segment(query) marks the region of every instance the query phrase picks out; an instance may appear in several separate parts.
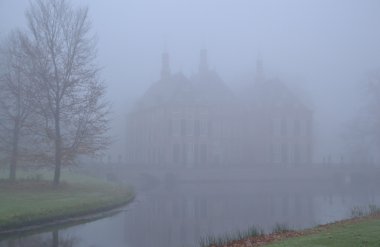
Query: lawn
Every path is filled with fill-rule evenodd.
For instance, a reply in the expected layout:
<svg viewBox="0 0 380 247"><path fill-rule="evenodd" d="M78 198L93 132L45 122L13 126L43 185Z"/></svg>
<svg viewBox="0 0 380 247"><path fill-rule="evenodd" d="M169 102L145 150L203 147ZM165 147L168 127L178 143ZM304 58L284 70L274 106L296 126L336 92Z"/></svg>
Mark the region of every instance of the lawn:
<svg viewBox="0 0 380 247"><path fill-rule="evenodd" d="M377 217L370 217L345 221L330 225L318 227L314 229L306 231L305 235L300 237L291 238L264 246L273 247L328 247L365 247L380 246L380 217L376 216Z"/></svg>
<svg viewBox="0 0 380 247"><path fill-rule="evenodd" d="M87 214L100 212L118 206L122 205L132 200L134 195L132 190L120 185L115 185L104 182L101 182L96 179L73 175L69 175L63 176L62 183L58 188L54 188L49 181L38 175L38 176L30 178L23 178L13 184L10 183L5 180L0 180L0 232L5 230L14 229L21 227L41 224Z"/></svg>

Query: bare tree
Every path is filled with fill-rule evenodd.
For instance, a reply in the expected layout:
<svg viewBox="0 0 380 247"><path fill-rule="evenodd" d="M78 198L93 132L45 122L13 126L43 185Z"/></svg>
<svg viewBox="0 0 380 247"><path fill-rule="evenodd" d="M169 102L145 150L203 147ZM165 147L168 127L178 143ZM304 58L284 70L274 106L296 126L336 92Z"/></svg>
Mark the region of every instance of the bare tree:
<svg viewBox="0 0 380 247"><path fill-rule="evenodd" d="M369 107L370 129L373 148L374 158L380 161L380 103L380 71L379 69L370 73L368 86L369 98Z"/></svg>
<svg viewBox="0 0 380 247"><path fill-rule="evenodd" d="M370 95L369 101L370 99L369 106L369 112L373 118L372 125L373 130L374 144L379 147L380 147L380 70L376 70L371 73L369 77L368 90L368 91Z"/></svg>
<svg viewBox="0 0 380 247"><path fill-rule="evenodd" d="M90 35L90 24L87 8L74 8L67 0L36 0L29 8L26 13L29 29L31 33L29 46L25 48L30 56L34 61L30 76L33 80L36 91L34 106L41 119L40 127L42 127L44 143L52 155L47 156L54 165L54 185L58 185L60 181L61 166L73 163L79 155L90 155L106 148L110 140L106 135L108 128L108 120L107 116L109 104L104 101L105 89L104 83L99 77L99 67L95 64L96 52L96 39Z"/></svg>
<svg viewBox="0 0 380 247"><path fill-rule="evenodd" d="M25 149L20 153L21 144L27 135L27 128L30 123L27 121L30 116L32 111L31 102L33 95L31 88L31 83L27 75L28 67L30 63L28 56L24 53L22 47L27 38L19 31L13 31L4 43L1 50L1 54L3 58L1 62L0 89L0 143L3 154L10 163L10 169L9 180L14 181L16 177L16 167L21 157L25 157Z"/></svg>
<svg viewBox="0 0 380 247"><path fill-rule="evenodd" d="M366 81L360 86L364 86L364 90L363 101L360 110L352 121L348 123L346 131L343 136L345 144L347 147L347 156L355 163L371 163L380 161L380 87L380 70L373 70L368 75Z"/></svg>

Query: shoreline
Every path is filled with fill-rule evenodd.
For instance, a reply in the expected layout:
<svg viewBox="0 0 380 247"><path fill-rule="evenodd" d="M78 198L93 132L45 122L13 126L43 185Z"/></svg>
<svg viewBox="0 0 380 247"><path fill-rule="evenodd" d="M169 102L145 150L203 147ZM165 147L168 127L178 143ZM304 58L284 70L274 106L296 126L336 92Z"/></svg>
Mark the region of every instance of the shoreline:
<svg viewBox="0 0 380 247"><path fill-rule="evenodd" d="M265 234L259 232L254 236L246 236L240 239L230 239L226 240L221 237L213 237L214 243L210 243L201 245L203 247L257 247L261 246L276 247L280 246L284 247L297 246L301 246L305 247L312 246L341 246L339 245L335 245L334 241L338 241L335 235L342 235L342 232L348 231L348 236L347 240L350 241L349 237L356 237L357 232L356 229L361 227L361 225L365 226L373 224L380 230L380 212L375 213L375 214L350 218L313 227L300 230L290 230L286 229L281 232L273 232ZM375 237L375 241L380 242L380 235L376 234L375 236L370 235L370 237ZM316 244L315 241L319 238L326 242ZM356 246L355 244L353 245L342 245L345 246ZM365 245L368 246L376 246L374 245ZM365 241L366 236L363 235ZM310 241L312 244L308 245Z"/></svg>
<svg viewBox="0 0 380 247"><path fill-rule="evenodd" d="M66 199L70 201L64 205L60 205L59 201L51 203L49 200L55 200L48 197L46 201L52 204L51 207L39 208L29 211L27 210L19 210L11 216L7 215L7 209L0 207L0 222L0 241L15 235L23 234L61 225L74 225L95 220L113 215L122 211L120 209L133 201L135 197L134 193L129 187L112 185L105 183L99 182L95 185L83 185L75 183L67 183L62 185L62 188L56 190L51 187L47 188L39 194L47 193L51 193L47 196L53 195L57 193L56 197L60 197L59 193L65 193ZM23 196L29 190L17 188L15 194L10 196L11 200L18 201L13 198L23 200L28 206L39 203L36 198L24 199ZM80 198L80 201L76 201L78 196L70 194L75 189L80 191L75 191L79 196L92 193L91 197L87 195L84 199ZM11 186L17 187L17 181L16 184ZM2 191L0 187L0 196ZM103 195L106 199L101 198Z"/></svg>
<svg viewBox="0 0 380 247"><path fill-rule="evenodd" d="M0 230L0 241L5 236L9 236L18 234L22 234L30 232L37 231L48 228L62 225L75 225L96 220L115 215L123 211L124 210L119 210L133 201L135 196L133 196L127 200L129 201L120 204L97 209L75 215L61 215L55 218L54 217L47 219L36 220L36 222L31 222L22 226L18 227L13 227L6 230Z"/></svg>

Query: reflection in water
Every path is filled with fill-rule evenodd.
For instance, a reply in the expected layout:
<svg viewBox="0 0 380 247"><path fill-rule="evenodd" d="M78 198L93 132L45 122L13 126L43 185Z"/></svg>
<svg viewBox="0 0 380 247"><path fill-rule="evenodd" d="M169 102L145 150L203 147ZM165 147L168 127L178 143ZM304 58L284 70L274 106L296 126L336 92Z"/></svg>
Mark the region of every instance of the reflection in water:
<svg viewBox="0 0 380 247"><path fill-rule="evenodd" d="M271 230L276 223L286 224L293 228L302 228L350 217L350 210L355 206L374 204L380 205L380 194L375 187L363 187L358 189L348 188L339 188L329 185L311 184L253 183L184 183L167 187L163 185L149 192L139 193L136 201L126 207L126 211L111 217L80 225L57 231L43 233L11 240L0 241L0 247L48 246L73 247L130 247L149 246L162 247L197 246L199 239L210 234L219 235L240 230L244 230L253 225L260 227L267 231Z"/></svg>
<svg viewBox="0 0 380 247"><path fill-rule="evenodd" d="M60 234L58 230L53 230L55 231L30 236L7 240L0 243L0 247L78 247L80 243L76 237Z"/></svg>
<svg viewBox="0 0 380 247"><path fill-rule="evenodd" d="M268 194L257 191L253 193L250 187L238 189L229 193L227 188L216 190L204 186L198 188L194 194L191 189L183 187L175 191L167 192L156 192L140 203L139 208L132 213L125 215L125 233L128 246L194 246L201 237L210 234L222 234L246 229L254 224L268 231L277 223L287 223L293 227L297 228L309 226L315 224L313 197L309 195L289 192Z"/></svg>

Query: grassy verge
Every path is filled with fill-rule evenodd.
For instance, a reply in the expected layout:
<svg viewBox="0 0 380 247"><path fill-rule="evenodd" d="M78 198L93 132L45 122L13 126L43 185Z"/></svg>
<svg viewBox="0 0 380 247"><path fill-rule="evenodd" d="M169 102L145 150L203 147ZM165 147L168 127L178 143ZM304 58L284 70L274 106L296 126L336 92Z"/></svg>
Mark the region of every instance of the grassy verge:
<svg viewBox="0 0 380 247"><path fill-rule="evenodd" d="M95 179L82 177L75 175L67 175L63 177L62 184L57 188L53 188L50 181L44 180L41 176L30 178L23 178L15 183L10 183L5 180L0 180L0 232L31 226L40 225L73 217L76 217L101 212L124 204L132 200L134 195L131 190L123 186L118 186L99 181Z"/></svg>
<svg viewBox="0 0 380 247"><path fill-rule="evenodd" d="M278 224L273 229L271 233L265 234L262 231L255 228L244 233L228 234L224 236L216 237L208 237L200 241L200 247L215 247L219 246L230 247L243 247L247 246L252 247L258 246L279 247L329 247L327 246L335 247L380 246L380 208L370 204L369 208L361 207L352 208L351 214L353 218L325 225L318 226L314 228L298 231L291 230L285 225Z"/></svg>

